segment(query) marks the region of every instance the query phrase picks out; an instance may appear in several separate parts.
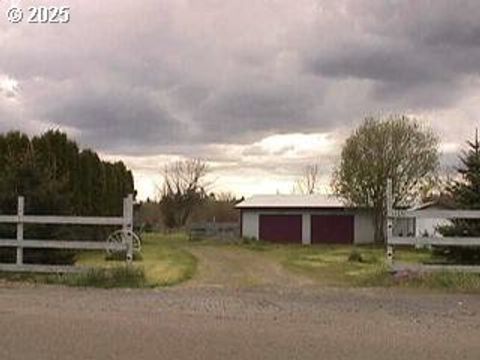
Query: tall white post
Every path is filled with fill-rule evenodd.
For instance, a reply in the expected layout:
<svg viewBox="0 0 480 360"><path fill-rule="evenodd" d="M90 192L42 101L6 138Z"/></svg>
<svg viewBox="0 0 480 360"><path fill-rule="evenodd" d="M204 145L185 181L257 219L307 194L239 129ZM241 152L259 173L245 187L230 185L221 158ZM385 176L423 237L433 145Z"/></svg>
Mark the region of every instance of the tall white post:
<svg viewBox="0 0 480 360"><path fill-rule="evenodd" d="M302 244L305 245L310 245L311 243L311 214L309 213L304 213L302 216Z"/></svg>
<svg viewBox="0 0 480 360"><path fill-rule="evenodd" d="M125 232L127 239L127 243L126 260L128 264L131 264L133 260L133 202L133 194L129 194L124 200L123 219L124 217L123 229Z"/></svg>
<svg viewBox="0 0 480 360"><path fill-rule="evenodd" d="M387 226L386 228L387 256L387 264L392 267L394 260L394 249L392 245L390 245L390 240L393 236L393 189L392 180L388 178L387 182L386 197L386 208L387 212L386 217Z"/></svg>
<svg viewBox="0 0 480 360"><path fill-rule="evenodd" d="M17 213L18 217L17 226L17 249L16 264L19 265L23 265L23 251L24 229L24 197L20 196L18 199Z"/></svg>

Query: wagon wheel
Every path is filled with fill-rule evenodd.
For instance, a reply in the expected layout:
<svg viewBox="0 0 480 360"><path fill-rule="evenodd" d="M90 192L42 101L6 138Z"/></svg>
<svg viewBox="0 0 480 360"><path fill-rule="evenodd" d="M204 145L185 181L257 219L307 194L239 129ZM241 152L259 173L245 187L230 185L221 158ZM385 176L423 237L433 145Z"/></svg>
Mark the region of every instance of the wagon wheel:
<svg viewBox="0 0 480 360"><path fill-rule="evenodd" d="M126 245L128 242L128 238L130 237L132 238L133 252L137 253L141 252L141 241L139 237L133 231L129 230L118 230L109 235L107 240L107 244L118 245L119 248L121 244L122 245ZM109 256L120 251L109 247L106 251Z"/></svg>

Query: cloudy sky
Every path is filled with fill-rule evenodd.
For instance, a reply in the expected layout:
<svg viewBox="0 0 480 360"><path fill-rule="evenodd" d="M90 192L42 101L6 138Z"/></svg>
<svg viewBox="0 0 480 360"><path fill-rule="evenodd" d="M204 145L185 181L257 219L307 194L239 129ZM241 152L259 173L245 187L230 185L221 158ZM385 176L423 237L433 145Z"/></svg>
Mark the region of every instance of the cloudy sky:
<svg viewBox="0 0 480 360"><path fill-rule="evenodd" d="M441 137L444 162L450 163L467 138L471 136L480 119L480 1L420 0L334 0L127 0L77 1L59 0L25 1L0 0L0 131L18 129L33 134L55 127L68 132L84 147L93 147L107 159L122 159L133 169L141 198L154 195L159 170L164 162L189 157L200 157L210 161L217 190L240 194L290 192L294 180L306 163L319 163L323 182L327 186L343 140L365 116L404 113L418 117L433 127ZM4 14L13 3L25 9L32 4L71 6L71 22L63 25L10 24Z"/></svg>

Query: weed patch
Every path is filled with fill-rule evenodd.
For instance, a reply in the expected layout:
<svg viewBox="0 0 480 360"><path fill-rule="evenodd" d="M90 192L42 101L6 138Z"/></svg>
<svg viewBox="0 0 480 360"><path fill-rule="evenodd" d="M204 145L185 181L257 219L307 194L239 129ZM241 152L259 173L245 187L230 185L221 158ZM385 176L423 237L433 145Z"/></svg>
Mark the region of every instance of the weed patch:
<svg viewBox="0 0 480 360"><path fill-rule="evenodd" d="M146 283L145 271L140 267L130 266L124 265L126 266L118 266L110 268L102 268L90 269L85 272L76 274L54 275L50 275L46 278L46 282L52 284L61 284L70 286L85 287L108 288L138 288L145 287Z"/></svg>

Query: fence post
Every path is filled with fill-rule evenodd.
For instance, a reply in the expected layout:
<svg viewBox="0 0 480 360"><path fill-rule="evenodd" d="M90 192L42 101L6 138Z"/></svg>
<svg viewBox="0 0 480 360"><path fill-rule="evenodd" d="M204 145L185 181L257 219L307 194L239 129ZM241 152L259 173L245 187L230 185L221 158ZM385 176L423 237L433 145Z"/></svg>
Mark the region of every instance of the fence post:
<svg viewBox="0 0 480 360"><path fill-rule="evenodd" d="M124 200L123 218L124 218L123 230L125 231L127 237L127 241L126 260L128 264L131 264L133 260L133 238L132 234L133 230L133 194L129 194Z"/></svg>
<svg viewBox="0 0 480 360"><path fill-rule="evenodd" d="M386 200L387 219L386 217L387 224L386 231L387 253L386 252L387 260L387 264L391 267L393 267L394 257L394 249L392 245L390 245L390 240L393 236L393 190L392 179L387 179Z"/></svg>
<svg viewBox="0 0 480 360"><path fill-rule="evenodd" d="M20 196L18 197L17 214L18 218L17 225L17 249L16 264L21 266L22 264L23 266L23 251L24 229L24 197Z"/></svg>

